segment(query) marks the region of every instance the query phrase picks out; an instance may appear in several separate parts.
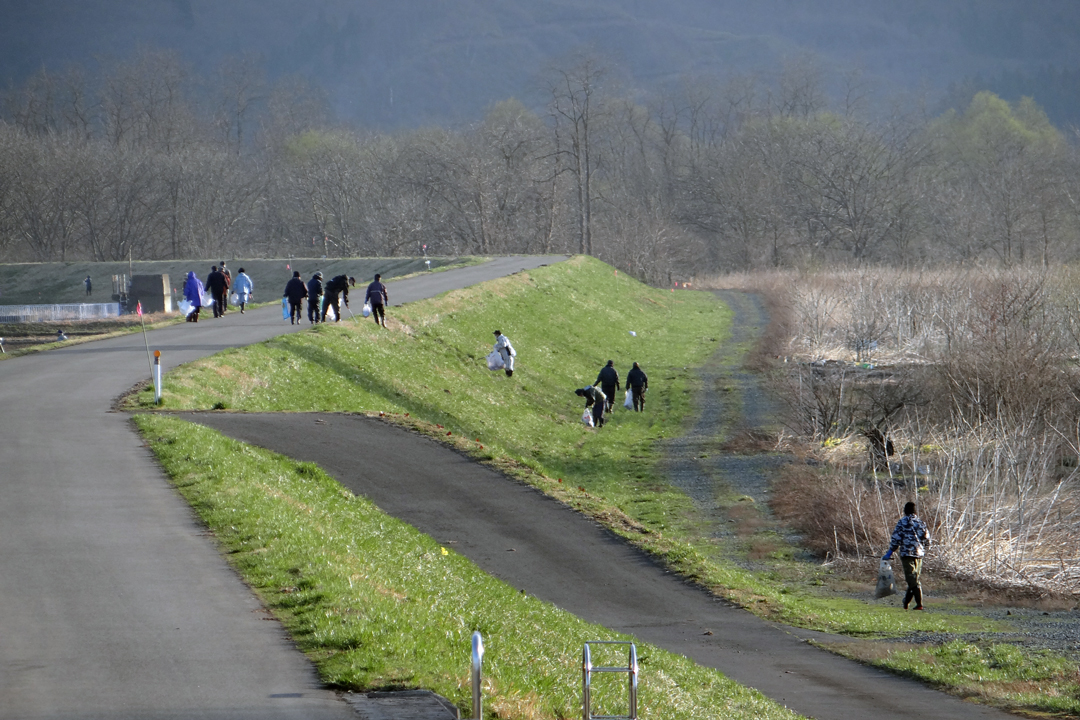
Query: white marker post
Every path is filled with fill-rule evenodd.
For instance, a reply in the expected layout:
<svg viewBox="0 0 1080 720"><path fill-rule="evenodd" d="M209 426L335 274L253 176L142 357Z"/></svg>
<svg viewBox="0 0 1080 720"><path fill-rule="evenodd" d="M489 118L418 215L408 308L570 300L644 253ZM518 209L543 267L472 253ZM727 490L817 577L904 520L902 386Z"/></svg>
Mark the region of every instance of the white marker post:
<svg viewBox="0 0 1080 720"><path fill-rule="evenodd" d="M162 402L162 368L160 362L160 358L161 354L160 350L155 350L153 354L154 356L153 374L152 376L154 385L155 397L155 404L160 405Z"/></svg>

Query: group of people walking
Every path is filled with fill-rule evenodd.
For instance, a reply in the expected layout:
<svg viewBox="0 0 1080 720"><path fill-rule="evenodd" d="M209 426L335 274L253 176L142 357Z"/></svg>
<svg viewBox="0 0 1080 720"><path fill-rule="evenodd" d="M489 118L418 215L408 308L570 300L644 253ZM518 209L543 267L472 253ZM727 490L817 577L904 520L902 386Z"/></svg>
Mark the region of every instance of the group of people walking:
<svg viewBox="0 0 1080 720"><path fill-rule="evenodd" d="M324 284L322 271L316 271L307 283L303 281L299 271L294 271L293 276L285 286L283 297L288 301L291 325L302 322L302 310L304 298L308 300L307 316L310 324L326 323L332 316L335 321L341 321L341 302L349 309L349 289L355 286L356 281L354 277L342 274L334 277ZM385 305L389 304L387 286L382 283L380 274L375 274L373 282L368 286L365 298L365 304L371 307L371 315L377 324L385 328Z"/></svg>
<svg viewBox="0 0 1080 720"><path fill-rule="evenodd" d="M600 371L595 382L591 385L575 390L577 395L585 398L586 409L591 410L592 426L599 428L606 424L606 413L613 411L615 394L621 389L620 378L612 360L608 360L606 364ZM648 386L648 377L635 361L626 378L626 383L633 409L639 412L644 410L645 396Z"/></svg>
<svg viewBox="0 0 1080 720"><path fill-rule="evenodd" d="M220 265L214 265L204 284L193 271L188 273L183 289L183 296L192 308L186 318L188 322L198 322L202 307L210 303L215 318L223 317L228 309L230 288L236 296L236 301L242 315L253 294L253 281L241 267L235 280L223 260ZM209 302L205 301L208 291L210 298Z"/></svg>

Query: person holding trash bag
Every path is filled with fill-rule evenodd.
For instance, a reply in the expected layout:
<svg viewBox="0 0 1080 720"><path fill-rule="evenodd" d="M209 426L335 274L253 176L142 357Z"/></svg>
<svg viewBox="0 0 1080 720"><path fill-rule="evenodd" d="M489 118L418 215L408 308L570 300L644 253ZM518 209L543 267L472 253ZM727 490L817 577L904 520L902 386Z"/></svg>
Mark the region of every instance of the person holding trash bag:
<svg viewBox="0 0 1080 720"><path fill-rule="evenodd" d="M388 294L386 285L382 283L380 274L375 274L373 282L368 285L364 303L372 309L370 313L376 324L385 328L385 305L388 304Z"/></svg>
<svg viewBox="0 0 1080 720"><path fill-rule="evenodd" d="M245 313L245 305L249 302L253 292L253 283L250 277L245 272L244 268L240 268L237 276L235 280L232 284L232 288L237 296L237 303L240 307L241 314Z"/></svg>
<svg viewBox="0 0 1080 720"><path fill-rule="evenodd" d="M595 427L600 429L605 423L604 411L607 405L607 398L601 389L594 386L589 386L575 390L576 395L586 398L586 408L592 408L592 413Z"/></svg>
<svg viewBox="0 0 1080 720"><path fill-rule="evenodd" d="M323 291L322 275L321 271L317 271L312 277L307 284L308 298L308 318L310 323L315 324L320 323L320 304Z"/></svg>
<svg viewBox="0 0 1080 720"><path fill-rule="evenodd" d="M349 304L348 291L350 278L345 275L334 276L323 288L325 293L322 305L322 322L326 322L329 309L333 307L335 322L339 322L341 318L340 307L340 299L343 295L344 304L347 308Z"/></svg>
<svg viewBox="0 0 1080 720"><path fill-rule="evenodd" d="M603 392L607 399L607 403L606 410L609 412L613 410L613 404L616 392L620 389L620 381L618 373L613 366L613 360L608 360L605 366L601 369L593 386L600 385Z"/></svg>
<svg viewBox="0 0 1080 720"><path fill-rule="evenodd" d="M904 516L898 520L892 534L889 548L882 560L889 560L894 552L899 549L907 587L902 608L908 609L911 599L915 600L915 610L923 610L922 595L920 580L922 559L931 542L930 534L924 522L917 516L915 503L908 501L904 507Z"/></svg>
<svg viewBox="0 0 1080 720"><path fill-rule="evenodd" d="M502 358L506 376L509 377L513 375L514 369L514 357L516 357L516 352L511 343L508 337L502 334L500 330L496 329L493 333L495 337L494 350L499 353Z"/></svg>
<svg viewBox="0 0 1080 720"><path fill-rule="evenodd" d="M187 316L186 322L198 322L202 301L205 291L203 284L200 279L196 276L194 270L188 273L183 289L184 298L190 303L193 309Z"/></svg>
<svg viewBox="0 0 1080 720"><path fill-rule="evenodd" d="M626 382L632 393L633 410L638 411L644 411L644 399L648 384L647 374L641 369L638 362L634 362L632 369L627 373Z"/></svg>
<svg viewBox="0 0 1080 720"><path fill-rule="evenodd" d="M290 309L290 323L295 324L300 322L302 318L302 309L303 299L308 296L308 291L307 287L301 278L299 271L294 271L293 276L288 282L285 287L283 295L288 301Z"/></svg>

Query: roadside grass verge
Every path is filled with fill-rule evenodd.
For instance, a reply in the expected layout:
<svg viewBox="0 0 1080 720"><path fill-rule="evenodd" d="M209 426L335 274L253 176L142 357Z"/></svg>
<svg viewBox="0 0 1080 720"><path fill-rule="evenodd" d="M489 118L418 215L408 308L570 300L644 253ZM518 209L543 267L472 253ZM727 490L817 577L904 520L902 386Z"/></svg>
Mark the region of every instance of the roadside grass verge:
<svg viewBox="0 0 1080 720"><path fill-rule="evenodd" d="M881 643L828 644L828 648L853 659L887 669L899 674L925 682L960 696L1006 709L1074 716L1080 715L1080 672L1074 662L1048 651L1028 649L1005 643L954 641L938 645L912 645Z"/></svg>
<svg viewBox="0 0 1080 720"><path fill-rule="evenodd" d="M359 690L425 687L442 694L464 710L470 706L469 646L471 633L478 629L485 638L484 700L487 717L566 718L580 714L580 652L585 640L628 638L588 623L486 575L468 560L347 491L318 468L232 440L206 428L163 415L139 414L134 419L176 487L208 526L227 557L315 663L324 682L336 688ZM799 717L775 702L685 658L641 644L640 712L658 720L711 717L790 719ZM625 713L625 679L617 684L596 683L594 693L596 713Z"/></svg>

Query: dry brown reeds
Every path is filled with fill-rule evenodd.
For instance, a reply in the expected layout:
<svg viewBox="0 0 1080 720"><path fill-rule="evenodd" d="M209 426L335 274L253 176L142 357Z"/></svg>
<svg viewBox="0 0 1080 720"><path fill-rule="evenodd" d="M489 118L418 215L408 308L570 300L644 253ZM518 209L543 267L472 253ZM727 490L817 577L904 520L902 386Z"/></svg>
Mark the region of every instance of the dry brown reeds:
<svg viewBox="0 0 1080 720"><path fill-rule="evenodd" d="M1080 593L1080 377L1075 360L1080 353L1080 276L1075 269L1017 268L955 268L924 271L869 269L814 274L784 273L716 279L709 284L776 294L770 306L785 307L787 364L778 388L787 401L787 426L817 448L821 466L791 465L776 485L772 503L776 513L800 531L808 545L823 556L857 559L881 556L905 500L918 500L921 516L929 523L936 541L927 565L984 585L1049 593ZM890 442L896 453L885 456L882 438Z"/></svg>

